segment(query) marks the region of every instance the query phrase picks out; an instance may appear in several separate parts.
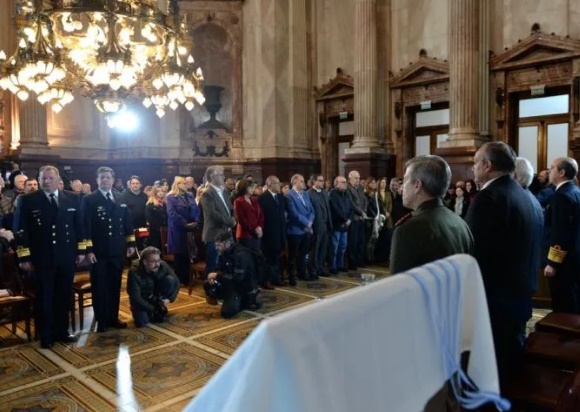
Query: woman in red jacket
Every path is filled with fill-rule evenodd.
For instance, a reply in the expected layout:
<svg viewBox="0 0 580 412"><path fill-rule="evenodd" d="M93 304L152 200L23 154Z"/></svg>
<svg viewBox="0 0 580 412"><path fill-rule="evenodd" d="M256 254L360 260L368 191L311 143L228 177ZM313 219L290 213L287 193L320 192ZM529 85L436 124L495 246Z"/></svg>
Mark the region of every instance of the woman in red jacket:
<svg viewBox="0 0 580 412"><path fill-rule="evenodd" d="M264 217L258 201L252 194L256 184L246 179L241 179L236 186L236 198L233 204L235 216L237 221L236 232L236 238L240 245L256 250L260 250L260 240L263 234Z"/></svg>

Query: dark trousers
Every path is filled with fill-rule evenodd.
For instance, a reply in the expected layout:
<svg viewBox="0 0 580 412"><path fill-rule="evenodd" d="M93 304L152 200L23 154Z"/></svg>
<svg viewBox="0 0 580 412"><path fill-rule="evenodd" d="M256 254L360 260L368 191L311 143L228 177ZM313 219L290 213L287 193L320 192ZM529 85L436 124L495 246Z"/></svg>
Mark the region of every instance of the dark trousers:
<svg viewBox="0 0 580 412"><path fill-rule="evenodd" d="M218 266L219 256L215 247L215 242L208 242L205 244L206 250L206 278L209 273L217 271Z"/></svg>
<svg viewBox="0 0 580 412"><path fill-rule="evenodd" d="M548 278L552 304L552 308L554 312L580 314L580 284L566 273L563 273L556 270L556 276Z"/></svg>
<svg viewBox="0 0 580 412"><path fill-rule="evenodd" d="M277 284L281 283L282 275L281 277L280 254L281 253L280 249L276 249L268 248L267 245L262 245L262 252L264 256L266 266L264 272L264 279L260 281L262 284L267 283Z"/></svg>
<svg viewBox="0 0 580 412"><path fill-rule="evenodd" d="M249 238L251 239L245 238L240 238L239 240L238 238L238 243L242 246L255 250L260 250L261 240L260 238Z"/></svg>
<svg viewBox="0 0 580 412"><path fill-rule="evenodd" d="M300 279L304 280L309 278L306 269L306 255L308 254L310 242L310 234L304 234L302 235L287 235L288 247L288 271L290 280L295 279L297 274Z"/></svg>
<svg viewBox="0 0 580 412"><path fill-rule="evenodd" d="M174 265L175 273L179 279L181 283L185 285L189 284L190 262L189 253L174 253Z"/></svg>
<svg viewBox="0 0 580 412"><path fill-rule="evenodd" d="M97 262L91 265L90 272L90 277L92 288L92 292L93 308L96 320L100 326L107 326L114 323L118 320L121 286L121 282L124 258L123 256L111 257L105 257L97 256Z"/></svg>
<svg viewBox="0 0 580 412"><path fill-rule="evenodd" d="M74 275L74 261L72 264L64 265L51 269L43 269L35 270L32 274L36 295L36 318L38 322L36 326L38 329L41 343L46 345L68 336L69 320L68 316L70 312L72 296L72 286Z"/></svg>
<svg viewBox="0 0 580 412"><path fill-rule="evenodd" d="M348 265L349 269L355 270L364 265L365 261L365 248L366 244L365 239L365 221L361 220L356 220L351 223L348 230L348 256L349 260Z"/></svg>
<svg viewBox="0 0 580 412"><path fill-rule="evenodd" d="M317 276L325 273L324 267L327 256L329 244L330 234L326 228L323 229L314 234L311 239L311 245L309 263L309 271L312 275Z"/></svg>
<svg viewBox="0 0 580 412"><path fill-rule="evenodd" d="M175 291L175 290L179 288L179 284L177 280L172 276L167 276L159 282L155 284L154 294L159 296L163 299L168 299ZM131 310L136 327L141 327L147 325L150 321L149 319L151 314L146 310L137 306L132 300L130 300Z"/></svg>
<svg viewBox="0 0 580 412"><path fill-rule="evenodd" d="M500 384L503 388L513 378L521 367L523 361L524 351L526 321L519 316L510 313L501 307L496 308L490 306L489 311L497 364Z"/></svg>

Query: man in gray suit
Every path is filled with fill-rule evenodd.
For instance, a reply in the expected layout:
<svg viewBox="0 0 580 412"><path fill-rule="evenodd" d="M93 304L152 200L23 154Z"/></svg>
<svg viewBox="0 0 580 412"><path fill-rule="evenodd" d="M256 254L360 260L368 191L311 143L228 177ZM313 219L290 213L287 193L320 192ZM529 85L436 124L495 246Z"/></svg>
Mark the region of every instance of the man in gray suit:
<svg viewBox="0 0 580 412"><path fill-rule="evenodd" d="M205 175L208 185L201 198L201 206L204 218L202 234L202 240L206 246L206 274L217 270L219 256L215 247L215 241L216 237L219 233L231 231L237 222L233 216L233 209L229 195L224 189L224 168L221 166L211 166L206 169Z"/></svg>

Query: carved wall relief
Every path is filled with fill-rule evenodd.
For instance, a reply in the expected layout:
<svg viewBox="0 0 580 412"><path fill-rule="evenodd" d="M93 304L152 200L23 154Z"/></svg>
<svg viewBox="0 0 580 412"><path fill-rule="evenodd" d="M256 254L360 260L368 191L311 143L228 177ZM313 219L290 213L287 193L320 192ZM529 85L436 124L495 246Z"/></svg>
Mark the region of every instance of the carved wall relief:
<svg viewBox="0 0 580 412"><path fill-rule="evenodd" d="M181 2L182 13L186 13L193 29L194 55L203 71L206 86L214 86L211 91L219 90L219 102L221 106L217 112L214 108L196 106L191 112L181 111L180 127L182 142L188 142L192 151L192 159L196 164L202 158L211 163L213 157L230 157L232 161L241 160L242 132L242 60L242 1L213 2L209 1ZM214 117L209 113L214 111ZM216 120L208 123L212 119Z"/></svg>
<svg viewBox="0 0 580 412"><path fill-rule="evenodd" d="M441 61L427 56L426 52L422 49L419 56L419 60L411 64L406 68L401 70L399 74L395 76L391 74L389 81L389 86L391 90L391 99L393 103L392 126L397 137L395 145L397 155L396 168L397 175L402 176L404 163L413 155L414 149L413 123L414 113L418 111L422 102L429 101L433 105L449 104L449 63L445 60Z"/></svg>
<svg viewBox="0 0 580 412"><path fill-rule="evenodd" d="M319 89L315 88L314 95L317 105L317 111L319 119L320 131L322 171L325 177L336 176L338 172L338 162L339 124L341 120L349 121L353 119L354 113L354 86L352 77L348 76L339 68L337 68L337 75Z"/></svg>
<svg viewBox="0 0 580 412"><path fill-rule="evenodd" d="M497 139L513 144L517 128L516 101L513 97L516 93L528 92L534 86L542 85L546 88L561 88L569 90L571 102L570 134L577 122L580 103L579 89L574 87L580 77L580 40L544 33L539 30L539 24L534 24L531 35L500 54L492 56L489 64L494 76L497 131Z"/></svg>

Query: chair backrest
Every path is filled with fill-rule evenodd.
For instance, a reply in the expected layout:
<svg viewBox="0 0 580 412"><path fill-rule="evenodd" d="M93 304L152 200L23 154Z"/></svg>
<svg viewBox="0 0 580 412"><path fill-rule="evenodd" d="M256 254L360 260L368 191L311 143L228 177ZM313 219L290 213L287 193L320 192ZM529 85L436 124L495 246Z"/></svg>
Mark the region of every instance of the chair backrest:
<svg viewBox="0 0 580 412"><path fill-rule="evenodd" d="M560 394L555 412L576 412L580 410L580 369L577 369L567 385L563 389Z"/></svg>
<svg viewBox="0 0 580 412"><path fill-rule="evenodd" d="M167 237L168 239L167 227L163 226L160 228L161 246L161 251L163 255L167 255Z"/></svg>
<svg viewBox="0 0 580 412"><path fill-rule="evenodd" d="M11 249L10 251L1 256L2 261L1 266L2 264L0 275L0 289L8 289L15 295L22 295L24 287L23 283L23 279L20 275L19 270L16 265L16 261L15 254Z"/></svg>

